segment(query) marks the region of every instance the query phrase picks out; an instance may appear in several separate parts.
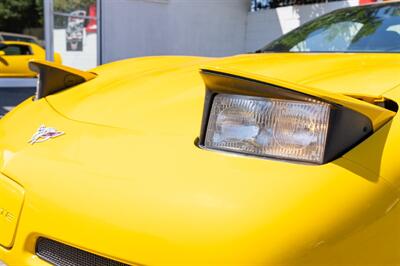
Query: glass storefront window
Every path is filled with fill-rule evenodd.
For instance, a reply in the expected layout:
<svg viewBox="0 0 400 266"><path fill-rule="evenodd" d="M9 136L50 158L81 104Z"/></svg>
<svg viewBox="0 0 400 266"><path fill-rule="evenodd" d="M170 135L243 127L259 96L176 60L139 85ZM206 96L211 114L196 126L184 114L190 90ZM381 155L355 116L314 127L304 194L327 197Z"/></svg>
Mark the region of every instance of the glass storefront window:
<svg viewBox="0 0 400 266"><path fill-rule="evenodd" d="M65 65L85 70L95 67L97 64L97 19L96 0L54 0L54 51L60 53L64 64Z"/></svg>

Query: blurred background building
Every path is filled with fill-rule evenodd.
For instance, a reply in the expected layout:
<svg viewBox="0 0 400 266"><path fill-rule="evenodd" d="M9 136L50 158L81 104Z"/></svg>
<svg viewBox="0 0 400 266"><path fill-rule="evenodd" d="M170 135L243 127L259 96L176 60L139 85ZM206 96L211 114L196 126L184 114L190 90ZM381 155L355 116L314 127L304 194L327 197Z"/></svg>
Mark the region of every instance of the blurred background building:
<svg viewBox="0 0 400 266"><path fill-rule="evenodd" d="M300 25L314 18L336 9L360 4L359 0L326 1L314 0L102 0L101 33L103 61L107 62L131 56L135 57L142 56L166 54L199 55L204 56L224 56L255 51L274 39Z"/></svg>
<svg viewBox="0 0 400 266"><path fill-rule="evenodd" d="M105 63L125 58L158 55L177 55L222 56L250 52L258 49L279 36L312 19L339 8L364 4L373 0L207 0L54 0L54 50L62 55L64 64L83 69L93 68L98 62ZM43 40L43 0L0 0L0 31L29 34Z"/></svg>

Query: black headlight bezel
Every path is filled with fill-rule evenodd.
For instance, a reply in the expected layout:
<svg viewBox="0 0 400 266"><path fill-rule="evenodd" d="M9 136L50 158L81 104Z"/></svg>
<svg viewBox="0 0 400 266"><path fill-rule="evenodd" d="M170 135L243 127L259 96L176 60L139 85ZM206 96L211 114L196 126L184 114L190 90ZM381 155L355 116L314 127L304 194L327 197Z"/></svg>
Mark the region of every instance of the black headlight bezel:
<svg viewBox="0 0 400 266"><path fill-rule="evenodd" d="M219 93L247 96L251 96L308 102L315 101L327 103L331 105L327 137L325 148L324 157L321 164L325 164L333 160L338 158L367 138L373 133L373 126L371 121L367 116L338 104L324 100L314 96L301 93L297 91L252 79L210 70L202 70L201 73L205 83L206 90L200 136L198 143L200 147L208 149L225 151L225 150L208 147L205 146L205 140L211 109L215 96ZM264 156L254 155L258 157L280 159L272 156ZM285 159L285 161L303 162L308 164L311 162L306 162L299 160L291 160ZM238 154L249 155L241 152L233 152Z"/></svg>

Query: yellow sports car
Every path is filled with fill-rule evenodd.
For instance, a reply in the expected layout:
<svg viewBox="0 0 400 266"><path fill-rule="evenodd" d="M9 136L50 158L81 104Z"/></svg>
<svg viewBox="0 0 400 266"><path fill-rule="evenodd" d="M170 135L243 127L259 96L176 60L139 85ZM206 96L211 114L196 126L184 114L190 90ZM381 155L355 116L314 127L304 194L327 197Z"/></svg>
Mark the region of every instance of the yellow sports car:
<svg viewBox="0 0 400 266"><path fill-rule="evenodd" d="M131 59L104 65L86 72L43 61L31 62L31 69L39 73L37 94L24 102L0 120L0 258L6 265L245 265L400 265L400 118L396 114L400 100L400 3L385 3L376 5L348 8L325 15L287 34L254 53L224 58L176 57L171 56Z"/></svg>
<svg viewBox="0 0 400 266"><path fill-rule="evenodd" d="M5 77L22 77L27 78L36 76L36 73L30 70L28 65L29 61L33 59L40 60L45 60L45 50L37 44L25 42L15 41L0 41L0 78ZM56 53L54 55L54 59L56 63L61 64L61 58L60 54Z"/></svg>

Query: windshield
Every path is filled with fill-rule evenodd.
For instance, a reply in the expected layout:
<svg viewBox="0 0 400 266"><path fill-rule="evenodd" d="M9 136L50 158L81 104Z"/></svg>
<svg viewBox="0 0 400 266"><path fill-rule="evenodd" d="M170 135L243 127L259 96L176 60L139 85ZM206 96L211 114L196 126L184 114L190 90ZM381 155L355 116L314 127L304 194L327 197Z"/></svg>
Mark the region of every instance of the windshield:
<svg viewBox="0 0 400 266"><path fill-rule="evenodd" d="M257 52L400 52L400 3L393 3L349 8L335 11L303 25L269 44Z"/></svg>

